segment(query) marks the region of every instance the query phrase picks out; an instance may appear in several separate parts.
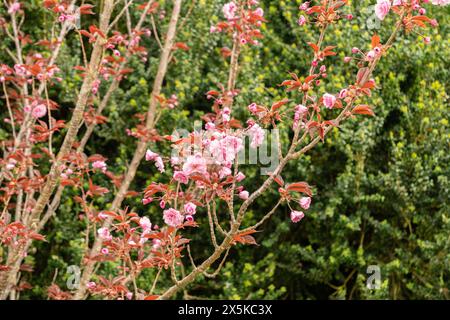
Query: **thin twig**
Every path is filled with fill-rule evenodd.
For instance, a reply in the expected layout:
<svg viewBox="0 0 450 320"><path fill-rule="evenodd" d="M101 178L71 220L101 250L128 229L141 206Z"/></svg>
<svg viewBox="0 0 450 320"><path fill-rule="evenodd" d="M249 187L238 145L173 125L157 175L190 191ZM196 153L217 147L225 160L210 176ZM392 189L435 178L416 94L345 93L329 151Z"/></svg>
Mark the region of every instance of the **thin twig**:
<svg viewBox="0 0 450 320"><path fill-rule="evenodd" d="M229 248L227 249L224 256L217 269L211 274L205 271L204 273L203 271L203 275L209 278L214 278L218 275L224 264L227 258L229 251L231 247L227 247Z"/></svg>
<svg viewBox="0 0 450 320"><path fill-rule="evenodd" d="M210 229L210 234L211 238L214 248L217 248L218 246L215 234L214 225L211 213L211 209L209 203L207 203L207 210L208 218Z"/></svg>
<svg viewBox="0 0 450 320"><path fill-rule="evenodd" d="M282 202L282 200L280 199L272 210L265 215L261 220L252 226L249 227L242 230L241 232L245 232L251 230L255 230L261 225L274 214Z"/></svg>

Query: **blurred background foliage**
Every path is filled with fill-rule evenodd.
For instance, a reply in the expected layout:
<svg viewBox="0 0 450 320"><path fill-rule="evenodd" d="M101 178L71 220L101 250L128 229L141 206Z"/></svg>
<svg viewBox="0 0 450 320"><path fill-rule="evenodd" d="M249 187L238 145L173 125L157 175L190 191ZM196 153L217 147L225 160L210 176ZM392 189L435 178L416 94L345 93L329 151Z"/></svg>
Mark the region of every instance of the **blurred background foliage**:
<svg viewBox="0 0 450 320"><path fill-rule="evenodd" d="M331 132L325 141L286 169L283 175L285 181L307 181L314 186L315 194L312 205L301 224L291 224L288 207L281 207L271 220L265 223L256 237L259 246L239 246L231 250L228 261L216 279L203 278L190 286L183 296L192 298L257 299L450 299L450 273L450 169L448 101L450 39L449 34L449 7L428 7L428 13L440 22L439 28L426 31L433 41L427 46L417 34L400 35L395 45L374 73L379 88L367 102L374 107L376 118L357 117ZM301 75L308 73L311 51L306 43L317 38L318 33L314 26L297 26L299 0L261 1L268 22L261 27L265 36L260 46L243 49L238 85L241 91L235 103L235 114L244 121L249 115L246 106L252 102L267 105L286 97L301 102L296 94L287 94L278 86L292 71ZM160 132L166 134L177 128L191 129L200 115L210 110L211 103L205 97L205 92L217 88L217 83L226 83L228 61L220 57L220 48L232 45L223 34L209 34L210 25L220 20L223 1L194 0L195 7L176 40L186 42L191 49L186 52L178 51L166 77L163 91L166 96L176 93L181 103L177 109L163 115L158 126ZM133 115L147 109L151 87L158 61L158 47L152 38L144 41L150 56L146 64L134 59L130 64L134 70L115 93L105 112L110 120L97 128L86 148L86 154L101 153L107 157L110 170L122 174L134 151L135 140L125 134L125 129L137 125ZM46 227L48 242L36 244L26 262L34 265L34 272L23 275L33 286L32 290L23 293L22 298L46 298L46 288L54 279L64 289L68 277L67 266L79 265L85 244L84 225L78 217L81 208L72 200L77 191L66 189L57 215ZM374 1L351 1L352 22L345 20L329 29L324 43L337 46L338 56L326 60L328 78L323 82L320 94L326 91L334 93L354 81L356 66L342 62L353 46L368 50L372 33L377 32L385 41L393 27L392 14L376 29L372 29ZM59 117L68 118L81 82L71 67L80 64L79 41L72 35L63 48L58 64L67 76L61 84L50 89L50 97L61 104ZM38 1L28 1L26 8L28 22L23 26L33 39L47 37L45 29L49 19ZM212 251L204 218L197 214L197 220L204 225L191 233L193 257L199 261ZM270 210L278 198L275 186L253 205L244 222L250 224ZM125 204L140 214L149 216L153 223L163 224L159 206L142 206L139 197L126 199ZM142 164L132 188L141 192L149 182L164 178L150 165ZM381 271L381 289L372 291L366 287L369 265L379 266ZM245 167L247 189L254 190L263 180L257 167ZM154 276L153 270L147 270L139 280L141 286L149 287ZM96 202L99 210L107 208L113 196L108 195ZM115 264L102 265L99 274L115 274ZM163 33L170 14L160 21L159 33ZM170 1L160 1L162 9L170 13ZM167 144L159 144L152 149L170 152ZM288 142L287 127L281 126L283 141ZM5 51L1 50L0 61L10 63ZM95 22L92 17L81 22L84 28ZM193 0L186 0L183 14L187 12ZM6 127L1 126L0 138L7 137ZM0 45L1 49L11 45L6 38ZM162 278L163 283L169 284L169 279Z"/></svg>

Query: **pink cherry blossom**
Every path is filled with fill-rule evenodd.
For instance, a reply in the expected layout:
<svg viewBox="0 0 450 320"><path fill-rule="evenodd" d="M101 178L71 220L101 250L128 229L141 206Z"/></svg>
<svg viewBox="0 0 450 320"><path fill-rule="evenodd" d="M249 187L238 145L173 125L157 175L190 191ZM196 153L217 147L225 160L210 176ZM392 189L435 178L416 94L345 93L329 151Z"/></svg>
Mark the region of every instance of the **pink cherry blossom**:
<svg viewBox="0 0 450 320"><path fill-rule="evenodd" d="M195 215L197 206L193 203L191 202L187 202L184 206L184 212L189 215Z"/></svg>
<svg viewBox="0 0 450 320"><path fill-rule="evenodd" d="M7 170L12 170L15 166L17 162L15 159L11 159L7 162L9 163L6 165Z"/></svg>
<svg viewBox="0 0 450 320"><path fill-rule="evenodd" d="M307 21L304 15L300 15L300 16L297 22L298 24L298 25L302 26L306 24Z"/></svg>
<svg viewBox="0 0 450 320"><path fill-rule="evenodd" d="M152 242L152 248L153 250L157 250L161 245L161 240L157 239L153 239Z"/></svg>
<svg viewBox="0 0 450 320"><path fill-rule="evenodd" d="M248 110L253 114L256 114L258 109L257 105L256 103L252 103L248 106Z"/></svg>
<svg viewBox="0 0 450 320"><path fill-rule="evenodd" d="M205 129L208 130L214 130L216 126L215 125L214 123L210 122L209 122L205 124Z"/></svg>
<svg viewBox="0 0 450 320"><path fill-rule="evenodd" d="M450 0L431 0L431 3L434 5L446 6L446 5L450 4Z"/></svg>
<svg viewBox="0 0 450 320"><path fill-rule="evenodd" d="M221 180L222 179L230 175L231 175L232 172L230 168L226 167L222 167L219 172L219 176Z"/></svg>
<svg viewBox="0 0 450 320"><path fill-rule="evenodd" d="M101 83L102 82L98 79L97 79L93 82L92 86L92 90L91 90L94 95L98 93L99 87Z"/></svg>
<svg viewBox="0 0 450 320"><path fill-rule="evenodd" d="M149 149L147 149L145 156L145 160L147 161L151 161L155 160L158 156L159 158L159 154L155 153Z"/></svg>
<svg viewBox="0 0 450 320"><path fill-rule="evenodd" d="M40 104L33 108L32 112L32 116L35 118L39 118L44 117L47 113L47 109L45 105L44 104Z"/></svg>
<svg viewBox="0 0 450 320"><path fill-rule="evenodd" d="M98 169L102 171L102 172L106 172L107 168L107 164L103 161L97 160L99 161L95 161L92 163L92 167L95 169Z"/></svg>
<svg viewBox="0 0 450 320"><path fill-rule="evenodd" d="M235 176L236 181L239 182L240 182L245 179L246 176L241 172L237 172L239 173Z"/></svg>
<svg viewBox="0 0 450 320"><path fill-rule="evenodd" d="M184 217L178 210L171 208L170 209L164 210L163 215L164 222L168 225L174 227L176 227L182 224L184 219Z"/></svg>
<svg viewBox="0 0 450 320"><path fill-rule="evenodd" d="M185 217L186 221L192 222L193 220L194 222L194 217L191 215L186 215Z"/></svg>
<svg viewBox="0 0 450 320"><path fill-rule="evenodd" d="M97 233L100 238L107 241L112 239L112 236L111 236L109 231L108 228L104 227L97 229Z"/></svg>
<svg viewBox="0 0 450 320"><path fill-rule="evenodd" d="M300 221L304 218L304 213L300 211L292 211L290 215L291 221L294 223L296 223Z"/></svg>
<svg viewBox="0 0 450 320"><path fill-rule="evenodd" d="M257 124L253 124L248 131L249 137L250 135L251 141L250 145L252 148L256 148L258 147L263 143L265 135L265 131Z"/></svg>
<svg viewBox="0 0 450 320"><path fill-rule="evenodd" d="M343 99L347 96L348 92L348 90L346 89L342 89L339 94L339 98L342 99Z"/></svg>
<svg viewBox="0 0 450 320"><path fill-rule="evenodd" d="M239 198L243 200L247 200L249 196L249 192L245 190L241 191L239 194Z"/></svg>
<svg viewBox="0 0 450 320"><path fill-rule="evenodd" d="M183 166L183 172L187 175L189 175L193 173L206 174L207 172L207 163L205 159L199 154L197 154L193 156L189 156Z"/></svg>
<svg viewBox="0 0 450 320"><path fill-rule="evenodd" d="M102 254L107 255L109 253L109 249L107 248L102 248L101 251Z"/></svg>
<svg viewBox="0 0 450 320"><path fill-rule="evenodd" d="M309 209L311 202L311 197L302 197L299 202L301 207L306 210Z"/></svg>
<svg viewBox="0 0 450 320"><path fill-rule="evenodd" d="M239 151L243 149L243 143L242 139L231 135L220 135L215 137L215 139L211 141L208 147L209 152L211 157L217 164L221 164L228 163L232 162Z"/></svg>
<svg viewBox="0 0 450 320"><path fill-rule="evenodd" d="M178 157L171 157L170 160L170 162L172 166L176 165L180 163L180 158Z"/></svg>
<svg viewBox="0 0 450 320"><path fill-rule="evenodd" d="M294 119L293 126L294 130L295 129L297 128L300 122L300 121L307 112L308 110L308 108L303 105L300 104L295 107Z"/></svg>
<svg viewBox="0 0 450 320"><path fill-rule="evenodd" d="M96 283L91 281L89 282L87 282L86 286L87 288L92 290L93 289L96 287Z"/></svg>
<svg viewBox="0 0 450 320"><path fill-rule="evenodd" d="M228 122L230 121L231 111L228 107L225 107L222 111L222 115L224 122Z"/></svg>
<svg viewBox="0 0 450 320"><path fill-rule="evenodd" d="M148 149L146 152L145 157L146 161L155 161L155 165L160 172L162 173L165 171L164 167L164 163L161 157L156 153Z"/></svg>
<svg viewBox="0 0 450 320"><path fill-rule="evenodd" d="M141 245L145 244L148 240L149 239L145 237L146 232L144 232L139 241L140 246Z"/></svg>
<svg viewBox="0 0 450 320"><path fill-rule="evenodd" d="M13 3L9 6L8 13L11 14L15 13L20 10L21 4L20 2L15 2Z"/></svg>
<svg viewBox="0 0 450 320"><path fill-rule="evenodd" d="M374 50L372 50L368 52L366 56L368 61L372 61L375 58L376 54Z"/></svg>
<svg viewBox="0 0 450 320"><path fill-rule="evenodd" d="M260 8L258 8L253 12L254 14L259 16L262 17L263 17L264 13L263 9L259 7Z"/></svg>
<svg viewBox="0 0 450 320"><path fill-rule="evenodd" d="M377 4L375 6L375 13L378 18L378 19L383 20L389 12L391 7L391 1L389 0L377 0Z"/></svg>
<svg viewBox="0 0 450 320"><path fill-rule="evenodd" d="M187 184L189 180L188 176L182 171L175 171L173 174L173 178L174 180L184 184Z"/></svg>
<svg viewBox="0 0 450 320"><path fill-rule="evenodd" d="M336 97L333 95L327 93L323 95L323 102L326 108L331 109L333 108L336 102Z"/></svg>
<svg viewBox="0 0 450 320"><path fill-rule="evenodd" d="M231 20L235 18L235 15L237 10L237 6L234 2L230 2L226 4L225 4L222 9L224 15L226 19Z"/></svg>
<svg viewBox="0 0 450 320"><path fill-rule="evenodd" d="M165 172L164 165L164 163L161 157L157 157L155 160L155 165L157 168L161 173Z"/></svg>
<svg viewBox="0 0 450 320"><path fill-rule="evenodd" d="M152 225L152 224L149 218L147 217L141 217L139 221L139 225L140 225L144 232L145 233L151 231Z"/></svg>
<svg viewBox="0 0 450 320"><path fill-rule="evenodd" d="M299 10L304 11L309 8L310 2L308 1L306 2L305 2L299 6Z"/></svg>
<svg viewBox="0 0 450 320"><path fill-rule="evenodd" d="M142 201L143 204L146 205L152 202L153 200L153 198L144 198Z"/></svg>
<svg viewBox="0 0 450 320"><path fill-rule="evenodd" d="M308 108L305 106L301 104L297 105L296 104L295 110L295 114L294 119L298 119L303 115L308 112Z"/></svg>
<svg viewBox="0 0 450 320"><path fill-rule="evenodd" d="M184 172L180 171L175 171L173 175L174 180L184 184L187 184L188 182L188 177Z"/></svg>
<svg viewBox="0 0 450 320"><path fill-rule="evenodd" d="M23 65L17 64L14 65L14 70L16 74L20 76L24 76L26 73L26 69Z"/></svg>
<svg viewBox="0 0 450 320"><path fill-rule="evenodd" d="M108 215L103 212L100 212L98 215L98 216L100 219L104 219L108 218Z"/></svg>

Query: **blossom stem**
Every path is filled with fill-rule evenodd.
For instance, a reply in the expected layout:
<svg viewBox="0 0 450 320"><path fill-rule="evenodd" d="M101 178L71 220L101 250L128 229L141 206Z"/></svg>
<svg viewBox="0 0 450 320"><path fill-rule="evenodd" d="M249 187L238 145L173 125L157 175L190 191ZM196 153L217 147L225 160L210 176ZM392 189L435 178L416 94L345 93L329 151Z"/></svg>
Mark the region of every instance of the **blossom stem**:
<svg viewBox="0 0 450 320"><path fill-rule="evenodd" d="M150 130L154 128L156 123L155 118L156 110L158 102L156 97L160 94L169 62L169 57L172 50L176 34L178 18L180 13L182 0L175 0L171 18L160 60L156 76L154 82L147 114L146 128ZM123 201L131 183L135 176L139 165L146 152L147 142L142 140L138 143L129 167L112 203L110 210L115 211L119 209ZM95 261L89 260L85 266L82 273L80 286L74 296L74 299L79 299L84 296L86 289L86 284L92 276ZM97 238L90 251L90 257L100 251L102 243L101 239ZM109 227L112 221L110 217L104 220L102 227Z"/></svg>
<svg viewBox="0 0 450 320"><path fill-rule="evenodd" d="M84 111L91 89L93 83L98 73L98 67L103 49L103 40L99 38L95 43L91 58L89 69L81 88L72 118L69 124L67 133L55 161L53 162L45 184L35 204L29 218L28 223L32 229L36 228L38 224L40 216L52 194L56 185L61 172L61 166L65 161L64 159L71 149L82 120ZM26 251L29 246L31 241L29 240L22 243L8 253L8 261L7 265L10 266L10 270L3 273L0 279L0 299L5 299L8 295L12 286L14 285L22 261ZM100 19L100 29L105 31L110 19L114 5L114 0L105 0L105 4Z"/></svg>
<svg viewBox="0 0 450 320"><path fill-rule="evenodd" d="M274 171L258 190L251 194L249 198L242 204L238 212L237 218L228 235L216 249L213 254L209 257L200 265L191 271L192 272L179 281L176 286L172 286L163 294L158 299L166 299L172 296L181 288L183 288L193 281L201 273L202 273L213 263L220 257L222 253L230 247L232 243L233 237L238 231L245 213L250 204L264 192L271 184L276 176L281 173L288 161L295 158L294 148L291 147L287 155L282 160ZM395 36L400 29L403 17L402 13L400 20L396 27L387 44L390 44L395 38ZM313 147L321 140L320 137L316 137L308 146L301 150L302 154L309 150ZM364 77L366 82L371 73L372 72L368 72ZM344 116L344 111L337 117L342 119ZM327 126L326 131L332 130L330 126ZM373 64L371 70L372 71L376 64ZM346 109L348 109L352 106L347 105Z"/></svg>
<svg viewBox="0 0 450 320"><path fill-rule="evenodd" d="M321 139L318 135L315 139L314 139L307 145L299 151L291 154L290 158L294 160L314 147ZM391 35L386 43L386 48L390 47L395 39L395 38L402 26L403 14L401 14L400 19L397 23L395 28ZM339 124L342 120L346 118L346 116L352 107L356 99L355 96L347 105L335 120ZM365 73L360 83L364 83L368 80L375 68L380 58L376 58L370 66L368 72ZM324 132L324 136L334 127L332 126L327 126Z"/></svg>

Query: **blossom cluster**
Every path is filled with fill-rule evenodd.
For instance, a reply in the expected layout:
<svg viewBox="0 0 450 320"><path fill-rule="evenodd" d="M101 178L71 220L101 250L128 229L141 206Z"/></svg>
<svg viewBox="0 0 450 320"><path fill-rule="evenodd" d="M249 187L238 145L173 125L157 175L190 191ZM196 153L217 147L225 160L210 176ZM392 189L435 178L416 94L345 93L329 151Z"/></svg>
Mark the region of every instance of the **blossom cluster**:
<svg viewBox="0 0 450 320"><path fill-rule="evenodd" d="M406 0L377 0L375 7L375 13L380 20L384 20L384 19L392 8L403 6L410 6L413 10L418 12L421 16L426 14L426 9L421 6L421 3L426 4L430 2L434 5L443 6L450 4L450 0L414 0L410 1Z"/></svg>
<svg viewBox="0 0 450 320"><path fill-rule="evenodd" d="M233 33L233 37L238 40L241 45L250 44L256 45L259 44L258 39L263 37L259 29L264 21L264 12L262 8L258 6L260 1L256 0L249 0L238 3L232 1L224 5L222 9L223 15L227 21L222 21L213 26L210 27L210 33L221 32L229 32Z"/></svg>
<svg viewBox="0 0 450 320"><path fill-rule="evenodd" d="M290 74L290 78L279 84L295 97L275 102L269 107L253 102L248 105L249 118L237 119L235 109L246 107L236 105L235 98L239 93L235 83L238 76L240 47L247 44L256 45L262 36L260 29L265 21L264 12L257 0L230 1L221 8L224 20L211 27L211 33L226 32L234 39L227 89L219 84L220 91L208 91L205 98L212 103L212 112L203 115L204 127L182 134L160 135L154 125L161 114L179 106L178 96L172 92L166 95L160 92L164 78L154 86L158 92L151 96L149 112L135 115L139 122L135 129L126 129L127 134L140 139L133 161L125 175L116 176L108 170L107 158L96 154L87 157L83 149L95 125L106 122L101 107L95 108L96 103L108 105L108 95L101 95L103 87L107 82L112 89L133 70L125 67L133 56L147 62L147 49L143 47L143 38L154 35L160 44L152 15L152 31L138 24L124 33L91 25L84 31L75 26L80 14L92 15L93 5L71 6L68 1L49 0L43 2L44 7L53 12L53 25L63 33L75 29L80 37L84 65L73 67L83 75L83 89L79 93L75 114L70 123L60 153L53 150L52 135L66 126L64 121L54 119L51 112L60 106L48 97L48 87L62 81L60 69L53 63L64 37L49 41L37 41L30 51L26 45L35 42L15 30L20 57L0 66L0 79L9 116L3 120L11 126L11 138L4 143L5 158L1 159L1 200L5 207L0 220L0 243L9 247L8 255L19 247L27 248L30 240L45 240L39 231L54 213L65 186L70 186L79 192L73 198L80 210L77 217L87 223L86 239L95 238L92 250L85 252L82 263L113 261L117 263L120 276L107 279L100 276L84 284L91 294L120 299L142 299L146 293L141 290L129 291L127 282L133 280L146 268L170 269L172 278L178 287L177 268L189 239L183 238L179 231L188 227L197 227L202 211L207 211L212 240L217 257L235 243L256 244L255 239L250 236L274 211L264 216L254 225L243 229L241 224L250 205L277 182L280 205L288 205L292 223L301 221L311 206L313 191L307 182L285 183L281 174L285 165L322 141L331 128L339 126L342 121L358 114L375 115L371 106L356 103L371 94L376 85L372 75L375 66L391 46L390 40L383 44L378 35L373 35L369 49L352 48L344 62L357 61L358 70L355 81L343 88L322 90L318 87L328 79L328 57L337 55L335 45L324 45L325 29L343 19L352 20L353 15L346 10L349 1L308 1L300 4L298 25L315 24L320 30L318 41L307 43L312 50L308 73L304 75ZM277 154L279 165L251 195L244 185L251 183L240 167L239 158L241 151L245 150L247 136L250 148L256 149L264 144L266 128L276 128L282 122L293 130L285 135L292 139L288 148L279 144ZM381 21L391 12L399 16L396 31L417 32L428 25L437 27L437 21L427 17L424 4L447 5L449 0L378 0L374 11ZM134 159L144 159L154 165L162 182L152 181L143 192L142 204L158 203L165 226L161 228L146 217L120 207L125 197L138 196L139 192L128 190L139 164ZM95 201L113 190L95 184L107 177L118 191L109 210L101 210ZM173 41L175 36L163 42L170 47L161 50L167 58L157 72L166 70L175 50L190 50L186 43ZM23 15L27 3L13 0L5 2L14 27L17 17ZM161 20L167 15L158 2L150 1L137 7L145 10L140 20L144 24L146 14L158 13ZM53 284L49 289L49 296L56 298L71 298ZM40 172L37 164L44 159L52 165L47 175ZM172 153L165 157L159 147L165 141L169 141ZM52 54L35 52L34 47L45 46ZM88 129L78 143L78 131L84 124ZM88 63L87 52L101 53ZM216 231L224 239L223 246L217 244ZM177 5L182 1L174 1L173 14L177 15ZM135 18L125 10L121 11L127 19ZM102 6L110 5L111 13L114 2L107 0ZM85 50L84 44L93 46L96 50ZM18 258L26 255L26 250L17 252ZM13 221L12 207L19 221ZM12 264L1 266L0 270L7 270ZM178 19L170 19L172 28ZM21 54L22 45L27 47Z"/></svg>
<svg viewBox="0 0 450 320"><path fill-rule="evenodd" d="M175 142L172 146L172 156L166 161L172 170L172 181L181 190L192 181L202 196L197 195L198 203L189 201L191 194L180 191L176 194L164 187L157 187L153 184L146 190L143 203L146 204L159 199L160 207L165 209L168 203L173 203L175 198L179 201L185 200L183 213L172 207L163 211L164 220L167 225L175 227L180 226L184 220L192 222L197 204L201 204L201 199L206 196L212 186L224 187L233 183L238 183L244 180L245 176L242 172L233 173L233 165L237 158L240 151L244 149L244 141L243 136L250 136L250 148L257 148L264 142L265 130L253 120L249 120L247 127L233 130L232 125L234 120L231 116L231 109L227 107L217 109L215 116L211 114L205 125L205 130L191 132L184 138L174 134L169 139ZM161 173L165 172L165 166L163 158L160 154L148 149L145 157L147 161L152 161ZM236 188L236 196L243 200L248 198L249 192L241 186ZM232 197L228 189L224 189L221 197ZM163 195L155 198L155 194L162 191Z"/></svg>

